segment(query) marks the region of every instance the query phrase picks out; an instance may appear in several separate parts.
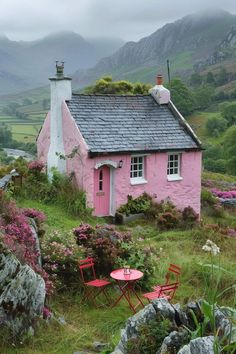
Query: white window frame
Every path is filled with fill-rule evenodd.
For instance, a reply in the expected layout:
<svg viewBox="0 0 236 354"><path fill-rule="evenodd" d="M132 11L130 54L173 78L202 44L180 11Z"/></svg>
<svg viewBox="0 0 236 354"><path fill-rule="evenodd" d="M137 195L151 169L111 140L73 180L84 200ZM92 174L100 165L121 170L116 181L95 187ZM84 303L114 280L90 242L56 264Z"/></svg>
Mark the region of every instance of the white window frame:
<svg viewBox="0 0 236 354"><path fill-rule="evenodd" d="M147 180L145 178L145 162L146 164L145 157L147 155L131 155L130 170L130 179L131 185L143 184L147 183ZM142 162L142 169L137 168L136 170L132 169L132 166L141 164ZM136 163L132 160L134 159L136 158L138 159ZM143 172L141 176L138 176L139 172ZM134 178L134 173L137 172L137 176L135 177ZM140 160L141 158L141 162Z"/></svg>
<svg viewBox="0 0 236 354"><path fill-rule="evenodd" d="M181 173L181 166L182 154L178 152L170 152L172 153L168 153L167 168L167 180L169 181L173 181L182 180ZM174 156L173 160L171 162L170 157L173 156ZM169 173L172 171L174 173ZM177 165L176 167L176 163L177 161ZM171 165L172 162L172 167ZM177 159L176 157L177 155ZM175 171L176 170L178 171Z"/></svg>

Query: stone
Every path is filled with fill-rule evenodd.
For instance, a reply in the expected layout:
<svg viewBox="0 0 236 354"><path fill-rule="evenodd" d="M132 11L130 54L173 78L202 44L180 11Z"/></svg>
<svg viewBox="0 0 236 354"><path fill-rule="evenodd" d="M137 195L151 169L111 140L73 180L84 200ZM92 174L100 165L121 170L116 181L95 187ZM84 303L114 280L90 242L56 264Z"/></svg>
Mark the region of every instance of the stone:
<svg viewBox="0 0 236 354"><path fill-rule="evenodd" d="M178 354L214 354L214 338L213 336L210 336L206 337L200 337L196 339L190 341L190 343L179 350Z"/></svg>
<svg viewBox="0 0 236 354"><path fill-rule="evenodd" d="M66 325L67 324L64 317L62 316L60 317L58 317L58 322L62 325Z"/></svg>
<svg viewBox="0 0 236 354"><path fill-rule="evenodd" d="M230 336L231 328L232 325L228 318L225 315L218 307L215 311L215 324L217 329L221 329L220 330L219 334L221 337Z"/></svg>
<svg viewBox="0 0 236 354"><path fill-rule="evenodd" d="M128 319L126 323L126 327L125 328L121 330L121 338L113 353L124 353L127 341L131 338L136 338L138 333L138 329L141 323L148 323L156 318L156 313L155 309L152 304L148 304L150 305L145 306L145 308L141 310L136 314Z"/></svg>
<svg viewBox="0 0 236 354"><path fill-rule="evenodd" d="M188 326L189 324L188 317L184 311L182 309L179 303L173 305L175 312L175 321L178 327L179 326L184 325L184 326Z"/></svg>
<svg viewBox="0 0 236 354"><path fill-rule="evenodd" d="M38 256L37 261L38 261L38 265L41 269L42 265L42 261L41 252L40 244L38 236L38 228L34 219L30 218L28 218L31 231L33 237L35 241L35 248L37 252Z"/></svg>
<svg viewBox="0 0 236 354"><path fill-rule="evenodd" d="M93 343L93 347L96 352L99 352L103 350L108 347L108 343L102 343L98 341L96 341Z"/></svg>
<svg viewBox="0 0 236 354"><path fill-rule="evenodd" d="M158 354L162 354L175 352L183 346L183 344L187 343L189 335L186 329L181 331L173 331L166 337L165 338L159 351L158 350Z"/></svg>
<svg viewBox="0 0 236 354"><path fill-rule="evenodd" d="M28 332L34 321L37 316L41 315L45 299L45 283L42 277L34 272L28 265L22 265L12 253L4 249L0 254L0 323L9 328L13 335L20 335Z"/></svg>
<svg viewBox="0 0 236 354"><path fill-rule="evenodd" d="M172 321L175 320L175 308L170 304L168 300L162 298L160 299L156 299L152 301L152 304L156 312L156 313L161 315L165 318L167 318Z"/></svg>

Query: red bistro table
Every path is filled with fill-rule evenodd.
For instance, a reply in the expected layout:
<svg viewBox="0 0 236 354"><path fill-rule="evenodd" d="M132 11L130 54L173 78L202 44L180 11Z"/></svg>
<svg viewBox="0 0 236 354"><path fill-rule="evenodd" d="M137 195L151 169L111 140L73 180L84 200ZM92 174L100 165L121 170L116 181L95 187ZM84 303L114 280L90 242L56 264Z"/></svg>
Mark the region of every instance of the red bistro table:
<svg viewBox="0 0 236 354"><path fill-rule="evenodd" d="M119 288L121 292L121 294L112 306L113 307L117 305L120 300L124 297L127 301L130 307L135 314L136 312L136 308L141 304L143 308L145 306L144 305L141 299L136 292L134 288L135 284L135 282L142 278L144 274L140 271L133 269L129 269L130 273L131 274L126 274L124 273L125 269L117 269L119 270L115 270L110 273L111 278L115 279ZM132 295L135 296L138 301L139 302L135 305L132 303L131 298Z"/></svg>

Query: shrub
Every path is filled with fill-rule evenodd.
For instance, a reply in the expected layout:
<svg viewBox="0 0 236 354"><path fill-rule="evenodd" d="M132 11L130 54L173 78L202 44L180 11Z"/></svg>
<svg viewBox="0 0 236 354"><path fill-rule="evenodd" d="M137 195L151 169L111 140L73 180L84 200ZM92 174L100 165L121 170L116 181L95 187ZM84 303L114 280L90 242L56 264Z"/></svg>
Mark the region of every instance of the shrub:
<svg viewBox="0 0 236 354"><path fill-rule="evenodd" d="M126 348L126 354L151 354L156 353L161 346L164 339L171 331L171 324L169 320L165 319L158 318L147 323L144 323L139 326L138 330L138 334L136 338L131 338L127 341Z"/></svg>
<svg viewBox="0 0 236 354"><path fill-rule="evenodd" d="M114 264L117 259L122 256L123 251L121 247L122 241L127 243L131 241L131 236L129 233L116 231L113 227L108 225L103 226L97 225L94 229L92 226L85 224L81 224L78 228L74 229L74 234L76 238L76 241L79 246L83 246L87 255L92 256L95 260L97 269L103 274L108 275L114 268Z"/></svg>
<svg viewBox="0 0 236 354"><path fill-rule="evenodd" d="M203 162L204 162L204 168L209 171L219 173L225 173L226 171L226 169L227 161L223 159L207 158L205 158Z"/></svg>
<svg viewBox="0 0 236 354"><path fill-rule="evenodd" d="M132 240L130 232L122 232L118 231L112 226L105 225L93 227L87 224L81 224L78 228L74 229L74 233L77 244L83 248L87 256L91 256L95 259L96 269L102 274L106 276L109 275L114 268L128 265L132 268L135 268L145 272L145 276L139 284L147 286L147 280L154 270L152 256L154 254L154 250L148 247L144 249L140 249L139 245Z"/></svg>
<svg viewBox="0 0 236 354"><path fill-rule="evenodd" d="M209 206L211 207L217 204L217 200L215 196L214 197L213 193L206 189L202 189L201 194L201 200L202 206L206 206L205 207Z"/></svg>
<svg viewBox="0 0 236 354"><path fill-rule="evenodd" d="M41 211L37 210L33 208L25 208L21 210L23 214L24 215L30 218L33 218L36 222L38 226L42 223L46 221L46 215Z"/></svg>
<svg viewBox="0 0 236 354"><path fill-rule="evenodd" d="M42 171L44 167L44 163L38 160L33 160L35 161L31 161L28 165L28 169L31 171L36 171L40 172Z"/></svg>
<svg viewBox="0 0 236 354"><path fill-rule="evenodd" d="M217 117L212 117L211 119L210 117L206 123L206 130L208 135L210 136L217 137L223 133L227 128L227 125L228 123L226 119Z"/></svg>
<svg viewBox="0 0 236 354"><path fill-rule="evenodd" d="M167 211L159 214L157 218L157 227L161 230L167 230L180 227L181 221L181 214L176 210L172 210L174 211Z"/></svg>
<svg viewBox="0 0 236 354"><path fill-rule="evenodd" d="M47 239L42 242L41 245L43 261L43 267L51 277L55 283L55 284L58 289L63 287L64 285L71 286L76 283L78 285L78 259L83 256L83 251L76 244L73 237L69 234L65 235L58 231L55 231L48 235Z"/></svg>
<svg viewBox="0 0 236 354"><path fill-rule="evenodd" d="M44 278L46 286L46 290L49 295L53 292L53 284L49 278L48 274L44 270L40 268L38 259L39 255L36 243L36 240L32 232L28 219L21 210L17 208L15 202L8 200L4 192L0 191L0 229L1 233L0 236L3 243L15 254L22 264L28 264L32 269L38 273Z"/></svg>
<svg viewBox="0 0 236 354"><path fill-rule="evenodd" d="M70 177L63 175L56 171L53 172L53 175L51 183L48 179L46 174L42 172L43 168L43 164L38 161L32 161L28 166L28 170L25 177L23 187L19 189L16 188L15 192L16 196L18 196L26 198L39 200L43 202L50 203L60 204L65 210L74 215L78 215L82 216L87 215L91 215L91 209L86 208L86 194L75 186L72 181L72 176Z"/></svg>
<svg viewBox="0 0 236 354"><path fill-rule="evenodd" d="M182 212L182 223L183 227L187 228L191 228L193 226L197 224L199 217L199 215L194 211L192 207L188 206L189 207L184 208Z"/></svg>
<svg viewBox="0 0 236 354"><path fill-rule="evenodd" d="M127 216L131 214L141 213L145 213L150 207L152 199L147 193L144 193L138 197L134 199L133 198L132 196L128 195L127 199L128 199L127 203L123 205L117 210L118 212L126 214Z"/></svg>

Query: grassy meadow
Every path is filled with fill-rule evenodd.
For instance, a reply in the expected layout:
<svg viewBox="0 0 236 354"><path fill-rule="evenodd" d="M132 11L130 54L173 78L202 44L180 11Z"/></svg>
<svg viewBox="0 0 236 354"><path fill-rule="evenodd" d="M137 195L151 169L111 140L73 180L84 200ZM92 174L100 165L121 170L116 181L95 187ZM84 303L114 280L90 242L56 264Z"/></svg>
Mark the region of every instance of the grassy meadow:
<svg viewBox="0 0 236 354"><path fill-rule="evenodd" d="M185 303L189 301L208 296L209 284L209 268L203 266L211 263L211 255L201 250L208 237L220 247L220 255L214 259L214 263L224 268L219 284L219 290L226 289L234 283L236 247L236 239L205 231L204 224L215 224L222 225L232 228L236 228L236 220L235 211L225 210L220 217L213 216L203 209L201 217L201 227L195 227L189 230L175 230L159 232L154 222L143 220L137 221L124 226L118 226L118 229L131 231L134 239L140 244L140 249L147 247L155 249L155 270L150 284L159 284L163 282L168 264L172 262L182 267L181 283L173 302ZM48 321L41 320L37 326L35 336L27 338L22 344L12 345L3 337L0 343L0 352L4 354L42 354L72 354L77 351L82 351L94 353L93 342L98 341L109 343L111 350L119 340L120 330L132 313L125 301L120 302L115 308L105 308L95 309L92 305L81 303L81 295L80 288L75 285L73 288L68 288L56 293L49 299L47 304L54 313L54 318ZM42 211L47 215L46 230L46 235L52 231L57 230L65 234L65 237L72 237L69 232L82 222L87 222L93 225L107 223L108 220L90 217L86 219L71 216L59 205L52 205L28 199L21 199L17 201L19 207L33 207ZM235 290L231 289L217 300L221 304L235 306L236 296ZM211 173L204 173L204 179L220 180L224 179L229 182L235 182L235 178L227 177ZM118 297L118 291L113 287L111 294L113 301ZM80 281L78 277L78 285Z"/></svg>
<svg viewBox="0 0 236 354"><path fill-rule="evenodd" d="M0 124L4 123L10 127L12 134L13 139L25 143L29 142L31 143L35 142L36 138L45 118L47 112L49 108L49 88L40 88L32 90L13 95L0 96ZM14 114L6 114L5 109L12 104L18 104L17 110L23 117L18 117Z"/></svg>

